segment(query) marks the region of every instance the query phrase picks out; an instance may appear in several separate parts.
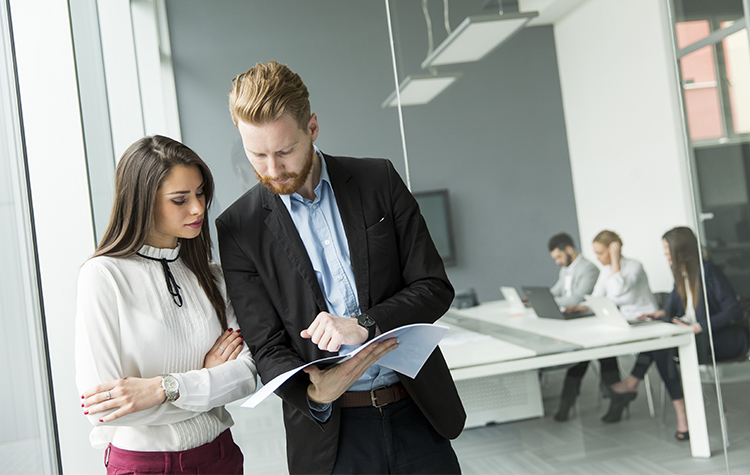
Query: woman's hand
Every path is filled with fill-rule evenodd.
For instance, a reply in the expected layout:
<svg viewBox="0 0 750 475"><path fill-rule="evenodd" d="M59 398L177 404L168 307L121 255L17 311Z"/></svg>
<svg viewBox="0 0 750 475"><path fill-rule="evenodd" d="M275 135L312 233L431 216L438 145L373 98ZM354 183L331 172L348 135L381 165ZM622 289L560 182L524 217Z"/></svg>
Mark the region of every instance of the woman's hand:
<svg viewBox="0 0 750 475"><path fill-rule="evenodd" d="M609 244L608 248L610 255L610 260L611 270L612 274L619 272L621 268L620 264L621 256L621 245L617 242L613 242Z"/></svg>
<svg viewBox="0 0 750 475"><path fill-rule="evenodd" d="M659 310L655 312L643 314L638 317L637 318L638 321L646 321L659 319L663 318L666 314L667 313L663 310Z"/></svg>
<svg viewBox="0 0 750 475"><path fill-rule="evenodd" d="M113 409L117 409L98 420L102 422L110 422L127 414L145 410L157 406L165 401L166 395L161 386L161 376L146 379L135 377L129 377L101 384L88 389L82 394L84 414L89 415Z"/></svg>
<svg viewBox="0 0 750 475"><path fill-rule="evenodd" d="M688 326L693 328L694 334L698 334L702 332L702 328L700 324L696 322L696 323L689 324L682 321L676 318L672 318L672 323L683 326Z"/></svg>
<svg viewBox="0 0 750 475"><path fill-rule="evenodd" d="M242 349L243 344L242 337L239 329L235 331L230 328L222 333L207 354L204 360L203 368L210 368L218 366L228 361L236 359Z"/></svg>

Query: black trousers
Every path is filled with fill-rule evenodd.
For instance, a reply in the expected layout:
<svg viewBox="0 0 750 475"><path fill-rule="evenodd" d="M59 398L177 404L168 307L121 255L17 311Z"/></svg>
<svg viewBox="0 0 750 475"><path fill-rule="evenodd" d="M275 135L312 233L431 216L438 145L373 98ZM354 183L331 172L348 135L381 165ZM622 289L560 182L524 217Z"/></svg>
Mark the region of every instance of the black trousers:
<svg viewBox="0 0 750 475"><path fill-rule="evenodd" d="M619 367L618 366L616 357L608 357L599 360L600 364L602 382L606 385L610 385L620 381ZM582 379L587 369L590 362L586 361L587 362L582 362L568 369L565 377L576 380Z"/></svg>
<svg viewBox="0 0 750 475"><path fill-rule="evenodd" d="M410 397L380 408L370 407L342 408L338 452L333 474L457 474L461 472L457 458L449 440L437 433Z"/></svg>
<svg viewBox="0 0 750 475"><path fill-rule="evenodd" d="M672 400L683 399L684 395L679 370L676 362L677 348L668 348L670 349L658 350L639 354L631 374L639 379L643 379L651 363L655 362ZM740 356L748 352L748 340L746 334L738 328L733 326L728 326L713 332L713 338L716 361L726 361ZM711 364L710 347L708 339L708 331L696 335L696 342L699 364Z"/></svg>

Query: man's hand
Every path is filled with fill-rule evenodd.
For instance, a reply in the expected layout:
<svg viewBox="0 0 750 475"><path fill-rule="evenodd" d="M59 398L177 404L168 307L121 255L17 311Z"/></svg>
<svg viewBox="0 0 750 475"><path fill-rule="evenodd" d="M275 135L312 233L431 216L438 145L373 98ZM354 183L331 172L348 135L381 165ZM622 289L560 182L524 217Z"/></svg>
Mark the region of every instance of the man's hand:
<svg viewBox="0 0 750 475"><path fill-rule="evenodd" d="M367 369L381 357L398 346L396 337L385 341L373 343L369 346L347 361L323 371L312 365L307 367L302 370L309 374L311 382L307 390L307 395L310 400L320 403L325 404L335 401L356 381L364 374Z"/></svg>
<svg viewBox="0 0 750 475"><path fill-rule="evenodd" d="M348 318L336 316L326 312L320 312L311 325L305 330L301 331L300 335L304 338L310 338L321 350L333 352L337 352L342 344L351 345L358 345L365 342L368 336L368 331L358 323L357 318Z"/></svg>
<svg viewBox="0 0 750 475"><path fill-rule="evenodd" d="M101 418L99 422L109 422L127 414L145 410L165 402L166 395L161 386L161 376L146 379L135 377L129 377L104 383L87 389L82 396L83 401L82 406L86 415L117 408L115 411Z"/></svg>
<svg viewBox="0 0 750 475"><path fill-rule="evenodd" d="M235 331L230 328L221 334L204 358L204 368L210 368L221 365L227 361L236 359L242 349L243 344L241 335L239 329Z"/></svg>
<svg viewBox="0 0 750 475"><path fill-rule="evenodd" d="M563 314L568 315L572 313L583 312L588 310L588 307L584 305L570 305L564 309Z"/></svg>

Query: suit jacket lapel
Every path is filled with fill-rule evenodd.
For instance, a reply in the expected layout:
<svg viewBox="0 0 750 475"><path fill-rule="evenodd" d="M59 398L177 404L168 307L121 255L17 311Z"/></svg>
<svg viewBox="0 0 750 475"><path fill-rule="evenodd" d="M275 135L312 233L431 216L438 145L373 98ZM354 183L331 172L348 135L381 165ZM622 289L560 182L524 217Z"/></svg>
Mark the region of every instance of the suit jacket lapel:
<svg viewBox="0 0 750 475"><path fill-rule="evenodd" d="M264 208L270 211L264 222L296 268L303 279L310 287L313 292L320 311L327 310L326 302L319 285L313 268L303 243L286 207L279 198L264 187L261 194Z"/></svg>
<svg viewBox="0 0 750 475"><path fill-rule="evenodd" d="M335 195L347 239L356 284L360 309L367 310L371 305L369 298L369 273L366 228L363 211L363 205L359 189L353 181L350 172L343 167L339 161L328 155L324 154L332 187Z"/></svg>

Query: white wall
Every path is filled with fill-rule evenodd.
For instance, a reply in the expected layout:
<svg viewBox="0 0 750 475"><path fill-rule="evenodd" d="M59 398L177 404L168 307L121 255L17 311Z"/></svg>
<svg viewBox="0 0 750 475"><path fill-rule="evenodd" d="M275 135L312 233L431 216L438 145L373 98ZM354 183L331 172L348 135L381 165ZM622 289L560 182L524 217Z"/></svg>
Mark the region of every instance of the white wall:
<svg viewBox="0 0 750 475"><path fill-rule="evenodd" d="M643 262L653 291L669 291L672 287L672 277L663 255L660 236L667 230L680 224L695 228L677 86L665 1L631 0L624 2L589 0L555 24L555 36L579 228L584 256L595 259L590 243L601 229L611 229L620 234L624 242L623 254Z"/></svg>
<svg viewBox="0 0 750 475"><path fill-rule="evenodd" d="M102 454L87 443L91 425L81 413L80 396L76 388L73 349L76 284L79 267L94 250L94 241L90 204L67 0L10 0L16 54L23 124L30 180L44 308L45 313L62 462L66 473L102 473Z"/></svg>

